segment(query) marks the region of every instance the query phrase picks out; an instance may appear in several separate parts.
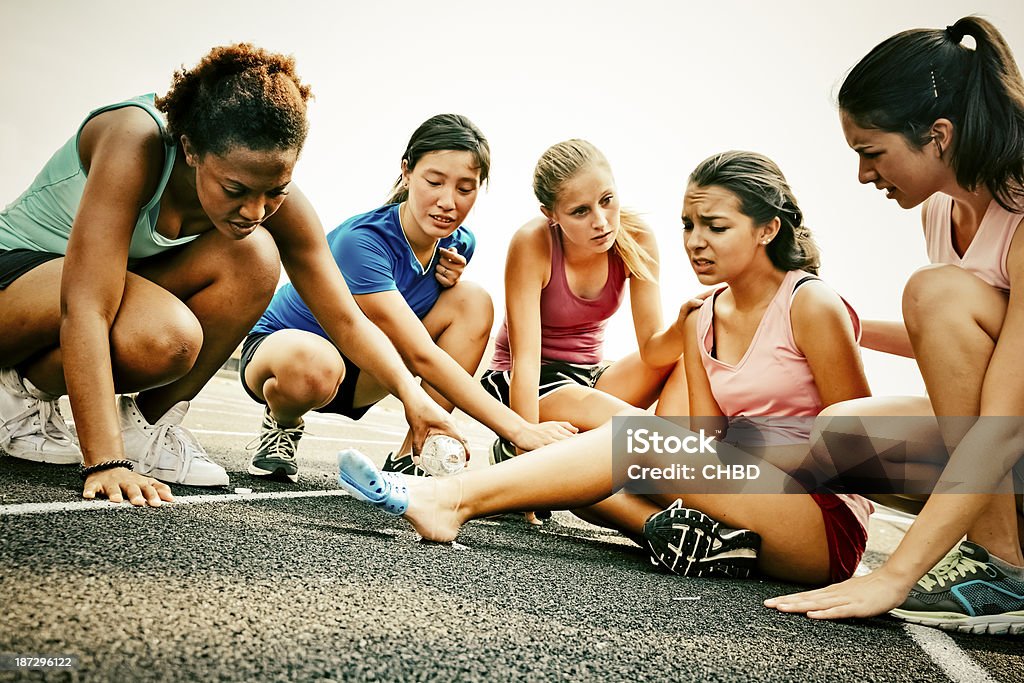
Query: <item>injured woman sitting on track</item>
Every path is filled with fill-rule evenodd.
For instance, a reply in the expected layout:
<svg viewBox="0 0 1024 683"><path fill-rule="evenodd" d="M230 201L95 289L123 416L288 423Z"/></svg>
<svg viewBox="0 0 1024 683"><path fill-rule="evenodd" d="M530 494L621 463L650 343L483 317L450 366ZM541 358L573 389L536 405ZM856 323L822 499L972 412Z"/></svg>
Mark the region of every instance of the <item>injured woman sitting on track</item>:
<svg viewBox="0 0 1024 683"><path fill-rule="evenodd" d="M829 404L870 394L857 347L859 323L854 311L816 276L819 256L788 183L774 162L751 152L726 152L704 160L690 176L683 207L684 248L701 283L719 286L708 297L692 300L683 345L692 426L708 434L735 418L770 417L782 423L789 445L765 446L766 430L728 428L700 462L733 465L760 474L756 480L726 479L686 487L677 480L651 480L642 494L626 473L667 464L666 456L613 449L627 437L618 421L493 467L424 482L379 472L368 460L349 450L339 456L340 482L354 495L389 512L403 515L426 540L453 541L465 521L501 512L536 509L570 509L591 522L615 528L650 550L653 564L684 575L742 577L754 573L800 583L819 584L851 576L864 550L870 504L862 498L804 486L791 473L804 466L813 417ZM624 414L641 422L661 420L636 410ZM759 443L735 445L748 439L738 432L754 433Z"/></svg>

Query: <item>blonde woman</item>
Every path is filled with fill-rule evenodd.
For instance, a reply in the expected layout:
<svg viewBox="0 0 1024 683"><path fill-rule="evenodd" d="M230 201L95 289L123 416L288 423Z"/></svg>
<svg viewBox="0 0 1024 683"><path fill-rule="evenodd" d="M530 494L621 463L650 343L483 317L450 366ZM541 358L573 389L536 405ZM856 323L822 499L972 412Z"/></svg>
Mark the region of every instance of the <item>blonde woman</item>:
<svg viewBox="0 0 1024 683"><path fill-rule="evenodd" d="M675 385L674 401L659 404L660 414L686 415L687 411L684 370L675 371L682 347L682 320L677 320L663 332L658 276L659 268L657 244L651 230L635 214L622 209L610 165L602 153L586 140L573 139L554 145L544 152L536 167L533 184L542 214L527 222L513 235L505 264L506 318L498 335L491 365L481 380L488 391L528 421L567 420L582 431L595 428L620 411L633 407L648 408L656 401L668 381ZM604 364L603 340L607 322L621 304L628 284L638 351L611 364ZM499 439L492 448L492 459L497 462L515 455L510 444Z"/></svg>

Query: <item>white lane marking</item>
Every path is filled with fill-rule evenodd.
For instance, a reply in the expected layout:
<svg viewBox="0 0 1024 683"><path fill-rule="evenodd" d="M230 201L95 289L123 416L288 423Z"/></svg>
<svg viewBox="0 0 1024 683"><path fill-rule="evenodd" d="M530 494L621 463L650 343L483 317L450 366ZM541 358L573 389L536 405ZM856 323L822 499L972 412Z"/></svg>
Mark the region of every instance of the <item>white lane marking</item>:
<svg viewBox="0 0 1024 683"><path fill-rule="evenodd" d="M404 436L406 430L396 428L394 423L387 423L375 424L359 422L344 422L328 417L322 417L307 413L303 418L304 422L308 425L320 425L378 431L385 431L397 435ZM198 407L194 410L196 415L222 415L237 418L253 418L253 422L257 425L263 413L242 414L232 411Z"/></svg>
<svg viewBox="0 0 1024 683"><path fill-rule="evenodd" d="M378 440L360 439L343 436L315 436L307 433L303 436L303 440L319 441L342 442L346 444L362 444L395 446L395 440L382 441ZM192 434L203 435L245 437L249 437L250 441L257 437L251 432L241 432L214 430L209 430L190 428L189 430ZM490 446L470 441L469 445L472 452L476 453L487 452Z"/></svg>
<svg viewBox="0 0 1024 683"><path fill-rule="evenodd" d="M918 645L954 683L994 683L994 679L979 665L958 647L955 641L948 635L939 629L916 624L904 623L904 629Z"/></svg>
<svg viewBox="0 0 1024 683"><path fill-rule="evenodd" d="M912 524L915 518L912 516L875 511L871 516L871 518L908 527Z"/></svg>
<svg viewBox="0 0 1024 683"><path fill-rule="evenodd" d="M303 441L326 441L378 445L395 445L395 440L370 440L339 436L332 437L312 435L307 433L303 435ZM190 432L197 435L209 435L242 437L246 437L253 441L258 435L253 432L242 432L189 428Z"/></svg>
<svg viewBox="0 0 1024 683"><path fill-rule="evenodd" d="M321 490L319 491L284 491L243 494L212 494L176 497L174 503L163 503L169 506L253 500L349 496L344 490ZM56 512L76 511L100 509L122 509L133 510L138 509L127 503L112 503L106 500L81 500L72 502L30 503L0 505L0 516L6 515L11 516L41 514Z"/></svg>

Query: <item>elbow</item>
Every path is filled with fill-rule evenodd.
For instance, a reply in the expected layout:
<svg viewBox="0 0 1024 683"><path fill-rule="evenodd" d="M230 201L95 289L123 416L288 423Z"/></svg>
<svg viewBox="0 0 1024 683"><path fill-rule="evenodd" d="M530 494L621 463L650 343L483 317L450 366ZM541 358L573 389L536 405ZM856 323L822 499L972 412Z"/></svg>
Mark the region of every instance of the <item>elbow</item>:
<svg viewBox="0 0 1024 683"><path fill-rule="evenodd" d="M415 375L426 378L431 382L431 378L439 374L440 366L435 361L434 355L430 353L430 349L424 349L418 348L412 349L400 348L396 347L406 364ZM431 346L435 349L438 347Z"/></svg>

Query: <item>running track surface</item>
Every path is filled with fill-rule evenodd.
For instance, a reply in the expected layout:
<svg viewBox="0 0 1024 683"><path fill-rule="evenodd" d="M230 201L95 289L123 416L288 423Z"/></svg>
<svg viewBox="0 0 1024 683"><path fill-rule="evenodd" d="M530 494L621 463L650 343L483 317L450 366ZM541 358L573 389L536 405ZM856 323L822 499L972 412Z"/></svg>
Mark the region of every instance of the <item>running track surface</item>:
<svg viewBox="0 0 1024 683"><path fill-rule="evenodd" d="M683 579L652 572L643 553L622 538L560 512L542 528L533 528L514 515L469 523L454 546L423 544L401 519L388 518L340 493L335 483L334 454L342 446L356 446L379 462L403 437L401 407L386 401L359 422L312 415L300 450L301 476L296 485L268 482L245 475L249 443L260 421L260 407L245 397L235 379L217 377L194 402L186 423L231 474L231 487L216 490L174 487L180 503L157 510L82 501L75 470L0 458L0 653L78 657L75 671L0 671L0 680L148 681L189 680L386 680L979 681L1024 681L1024 638L948 634L883 618L831 623L763 609L761 600L793 588L772 582ZM884 510L873 518L866 566L877 566L900 540L907 521ZM473 467L484 467L492 434L464 416L457 417L475 453Z"/></svg>

